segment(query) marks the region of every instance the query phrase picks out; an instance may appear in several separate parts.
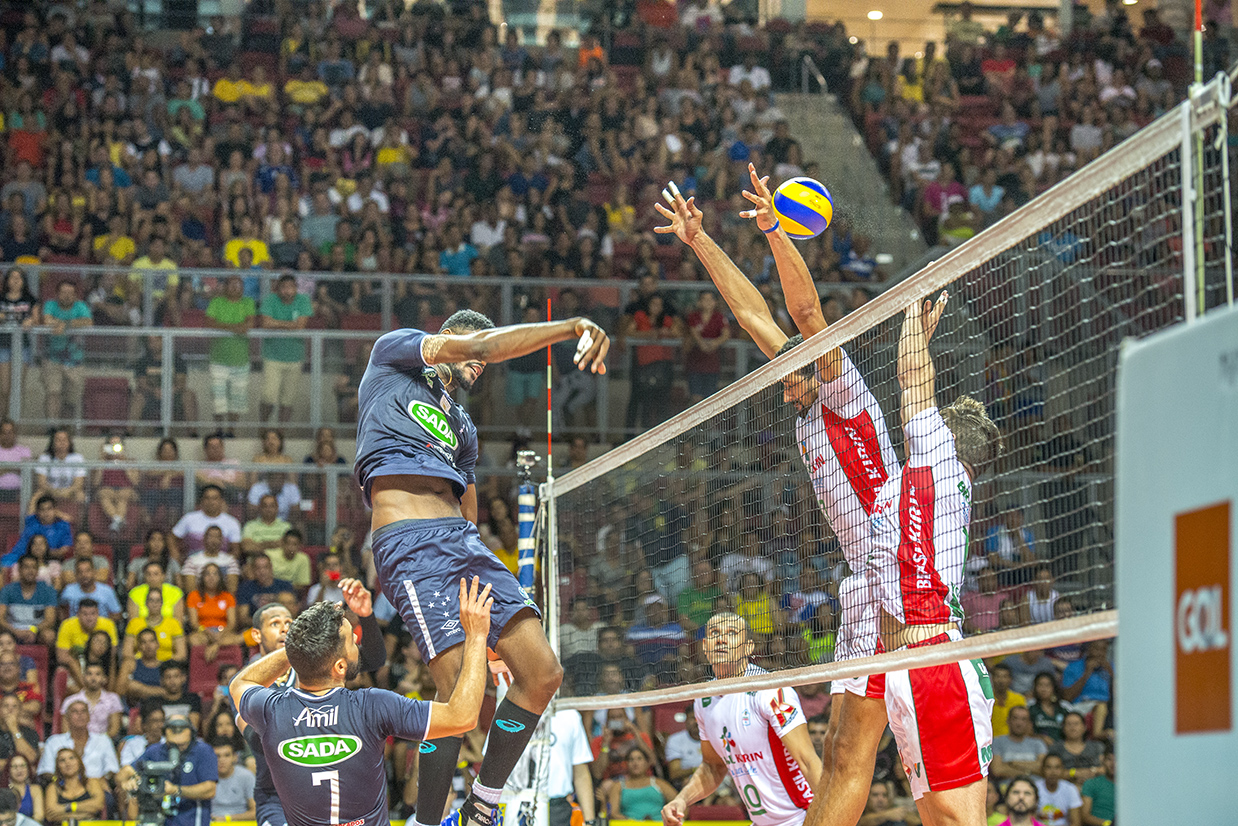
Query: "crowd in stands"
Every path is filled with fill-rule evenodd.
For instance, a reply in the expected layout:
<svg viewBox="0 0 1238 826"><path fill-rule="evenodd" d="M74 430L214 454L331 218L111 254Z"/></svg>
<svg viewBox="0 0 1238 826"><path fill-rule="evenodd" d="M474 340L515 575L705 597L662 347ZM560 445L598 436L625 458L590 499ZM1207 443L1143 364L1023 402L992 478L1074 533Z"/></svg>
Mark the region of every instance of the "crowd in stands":
<svg viewBox="0 0 1238 826"><path fill-rule="evenodd" d="M636 20L604 49L595 38L570 51L554 31L543 48L525 47L513 30L502 43L476 6L454 15L435 5L380 3L368 21L342 3L188 30L157 48L126 10L95 0L85 8L0 3L5 186L0 191L0 260L18 264L4 274L0 324L49 328L38 357L48 420L80 416L89 354L73 327L137 325L148 313L161 325L225 330L202 351L211 387L190 388L183 356L175 358L173 418L182 423L214 418L221 431L201 439L201 473L127 471L125 438L109 435L100 454L117 467L87 473L68 429L52 431L30 499L17 503L18 477L0 475L0 498L25 518L4 544L0 670L0 756L20 813L51 822L122 813L116 774L162 736L166 720L184 714L216 750L220 777L214 815L252 818L250 758L217 689L252 650L250 614L269 599L297 609L338 596L342 576L375 583L361 508L330 538L300 507L321 499L308 474L297 480L280 431L267 431L257 458L277 469L252 475L230 467L228 434L247 416L254 377L263 419L287 422L304 381L305 343L294 331L372 321L382 295L371 281L330 274L420 273L436 281L399 283L394 298L399 323L432 328L462 303L497 315L496 292L469 286L468 276L577 278L580 287L553 291L561 314L588 312L632 345L632 393L624 424L635 432L720 387L723 344L738 334L713 293L676 290L674 282L704 278L689 250L653 236L653 203L667 179L708 204L709 231L761 287L778 321L789 326L763 238L738 212L747 162L778 179L815 172L770 94L795 82L796 56L812 53L833 89L845 91L896 192L931 239L963 240L1143 124L1181 96L1180 47L1152 15L1136 36L1120 5L1063 39L1034 14L990 35L965 15L950 31L943 59L864 58L841 25L748 25L699 0L663 29ZM793 564L796 587L774 593L789 571L775 545L795 523L774 508L753 527L722 515L668 575L664 538L643 544L641 524L597 532L598 555L577 553L566 592L562 647L574 693L615 693L705 677L695 635L711 612L725 606L747 618L763 661L780 666L830 661L837 631L837 571ZM1108 649L1094 646L1025 653L991 664L996 698L993 824L1029 775L1046 825L1112 820L1112 667ZM597 793L618 818L628 801L669 795L701 760L692 713L658 707L587 715ZM1018 516L992 514L967 597L972 632L1067 617L1074 609ZM829 232L801 248L817 281L851 285L824 302L829 322L869 300L865 285L883 279L868 239L839 217ZM361 681L428 698L434 684L389 604L378 602L392 662ZM147 432L160 415L163 352L156 339L131 354L130 431ZM865 824L915 822L901 762L885 738ZM511 491L482 476L482 536L506 564L515 566L517 533ZM545 366L542 356L509 365L500 393L519 419L536 418ZM596 394L593 377L560 369L555 425L588 422ZM401 746L388 766L397 810L414 800L415 751ZM827 685L800 691L818 749L830 703ZM325 469L347 462L324 427L305 461ZM34 459L8 420L0 424L0 461ZM354 418L357 374L342 374L336 386L341 424ZM254 327L290 330L287 338L262 338L259 372L245 334ZM9 409L9 330L0 346L0 411ZM547 291L520 287L520 313L535 317ZM184 437L162 439L153 459L178 460ZM629 305L605 281L639 281ZM574 439L569 466L583 464L590 445ZM75 263L115 267L80 278ZM23 264L56 264L37 279ZM463 752L480 758L480 729ZM657 521L652 498L636 516ZM711 803L737 806L732 788ZM198 505L184 513L186 484ZM682 374L687 397L670 392Z"/></svg>
<svg viewBox="0 0 1238 826"><path fill-rule="evenodd" d="M1190 54L1185 42L1159 18L1156 8L1141 8L1142 27L1130 19L1135 11L1118 0L1107 0L1103 12L1093 17L1084 8L1068 35L1055 31L1040 10L1010 10L1006 23L991 32L973 18L971 4L961 3L960 16L949 22L943 56L932 41L916 57L902 55L897 42L891 42L885 55L866 57L856 63L850 99L855 120L888 176L893 197L915 216L928 242L955 246L1035 197L1181 101L1190 77ZM1207 77L1228 66L1228 20L1208 22Z"/></svg>
<svg viewBox="0 0 1238 826"><path fill-rule="evenodd" d="M773 25L763 29L725 19L704 2L685 7L682 19L659 28L635 18L604 51L595 38L568 50L555 30L542 47L525 47L513 28L500 44L496 28L476 13L447 14L436 4L379 3L366 21L348 4L314 4L294 15L280 4L249 4L245 21L223 20L170 37L147 37L124 7L98 0L83 11L65 3L42 10L18 3L0 4L10 42L1 44L0 106L5 144L4 186L0 193L0 260L22 263L111 265L115 270L81 277L72 269L6 275L0 323L51 328L39 348L48 418L73 418L81 413L85 363L94 355L65 330L86 325L128 326L152 317L157 324L227 330L236 338L212 340L208 353L213 392L210 404L178 391L176 419L215 417L228 423L248 404L250 358L243 338L250 328L375 327L382 296L375 283L306 273L417 273L437 281L397 284L393 301L400 324L434 327L461 303L497 316L497 291L467 287L467 276L578 278L575 306L635 340L665 337L716 362L688 319L697 295L666 292L662 306L621 329L620 291L597 284L612 279L700 280L705 276L688 250L652 233L655 200L668 179L709 206L711 231L744 269L767 283L773 263L755 226L738 217L748 161L777 178L814 173L771 93L795 81L788 64L801 53L814 53L834 82L843 83L854 51L841 26ZM881 279L869 240L839 220L831 232L803 249L820 281L865 283ZM293 338L262 341L262 413L288 417L276 402L298 388L305 341ZM126 355L135 372L130 398L135 419L159 410L157 341ZM518 294L517 306L543 307L544 290L528 288ZM526 395L518 379L507 386L508 406L519 408ZM201 267L235 269L240 281L192 272ZM866 298L842 294L840 315ZM10 390L6 362L0 388Z"/></svg>

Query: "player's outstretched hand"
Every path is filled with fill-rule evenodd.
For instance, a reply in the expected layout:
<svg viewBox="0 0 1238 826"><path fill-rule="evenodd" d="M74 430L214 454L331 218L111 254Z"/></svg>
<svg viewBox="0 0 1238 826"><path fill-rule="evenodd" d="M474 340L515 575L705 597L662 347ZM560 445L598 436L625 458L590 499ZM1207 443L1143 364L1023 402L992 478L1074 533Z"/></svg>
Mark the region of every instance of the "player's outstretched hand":
<svg viewBox="0 0 1238 826"><path fill-rule="evenodd" d="M947 291L943 290L935 302L925 301L922 314L926 342L931 339L943 313L949 297Z"/></svg>
<svg viewBox="0 0 1238 826"><path fill-rule="evenodd" d="M682 826L685 820L688 806L678 797L675 797L663 807L662 812L663 823L667 826Z"/></svg>
<svg viewBox="0 0 1238 826"><path fill-rule="evenodd" d="M670 182L662 192L663 197L670 207L655 202L655 209L671 222L667 225L653 228L656 234L674 234L686 244L691 245L702 227L703 212L696 207L694 196L685 200L674 182Z"/></svg>
<svg viewBox="0 0 1238 826"><path fill-rule="evenodd" d="M609 350L610 342L606 333L595 323L588 319L582 318L575 324L575 334L580 337L574 361L580 370L588 369L597 374L606 374L606 366L604 360Z"/></svg>
<svg viewBox="0 0 1238 826"><path fill-rule="evenodd" d="M346 607L359 617L369 616L373 613L372 604L372 596L369 590L360 580L353 578L346 578L340 581L339 586L344 596L344 600Z"/></svg>
<svg viewBox="0 0 1238 826"><path fill-rule="evenodd" d="M460 584L460 593L459 598L461 627L467 637L479 636L484 637L488 636L490 628L490 614L493 600L490 596L491 584L481 588L478 577L474 576L471 583L462 577Z"/></svg>
<svg viewBox="0 0 1238 826"><path fill-rule="evenodd" d="M759 177L753 164L749 162L748 169L753 189L743 191L743 197L753 204L753 208L740 213L741 218L755 218L759 228L764 231L770 230L777 223L777 218L774 213L772 203L772 196L768 188L769 176Z"/></svg>

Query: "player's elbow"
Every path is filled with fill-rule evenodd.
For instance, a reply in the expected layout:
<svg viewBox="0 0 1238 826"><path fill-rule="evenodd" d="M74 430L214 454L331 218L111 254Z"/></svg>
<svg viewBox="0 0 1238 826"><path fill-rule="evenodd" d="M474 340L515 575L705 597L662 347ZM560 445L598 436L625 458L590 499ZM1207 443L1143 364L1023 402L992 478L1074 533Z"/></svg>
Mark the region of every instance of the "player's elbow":
<svg viewBox="0 0 1238 826"><path fill-rule="evenodd" d="M445 720L441 720L442 731L435 737L449 737L463 735L476 728L479 722L479 708L468 710L449 707L450 711Z"/></svg>

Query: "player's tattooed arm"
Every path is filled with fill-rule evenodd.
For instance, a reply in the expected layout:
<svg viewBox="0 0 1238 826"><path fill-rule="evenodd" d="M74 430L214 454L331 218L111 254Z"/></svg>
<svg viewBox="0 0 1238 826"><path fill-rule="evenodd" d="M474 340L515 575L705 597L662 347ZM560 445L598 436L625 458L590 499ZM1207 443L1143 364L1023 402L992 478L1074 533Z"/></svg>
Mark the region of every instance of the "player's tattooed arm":
<svg viewBox="0 0 1238 826"><path fill-rule="evenodd" d="M428 336L422 342L422 358L426 365L458 363L470 361L491 362L505 361L535 352L555 343L573 338L580 339L575 361L579 369L601 374L606 372L605 359L610 347L609 337L597 324L586 318L578 317L567 320L513 325L456 334L452 331Z"/></svg>
<svg viewBox="0 0 1238 826"><path fill-rule="evenodd" d="M437 335L430 335L423 339L422 346L422 355L424 360L427 365L432 365L438 363L437 357L445 342L447 337L444 335L439 334Z"/></svg>

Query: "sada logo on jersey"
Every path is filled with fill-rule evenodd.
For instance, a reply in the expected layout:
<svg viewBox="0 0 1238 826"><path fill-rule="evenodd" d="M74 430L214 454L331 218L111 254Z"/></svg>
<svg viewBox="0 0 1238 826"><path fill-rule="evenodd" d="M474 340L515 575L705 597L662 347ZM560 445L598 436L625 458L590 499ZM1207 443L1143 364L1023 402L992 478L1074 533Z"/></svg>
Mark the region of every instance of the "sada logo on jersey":
<svg viewBox="0 0 1238 826"><path fill-rule="evenodd" d="M443 412L433 406L420 401L415 400L409 402L407 409L409 416L415 422L432 437L454 452L458 447L459 442L447 418Z"/></svg>
<svg viewBox="0 0 1238 826"><path fill-rule="evenodd" d="M344 761L359 752L361 745L361 738L350 735L320 735L294 738L282 741L277 748L279 755L288 762L307 767L316 767L332 765Z"/></svg>

